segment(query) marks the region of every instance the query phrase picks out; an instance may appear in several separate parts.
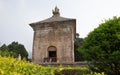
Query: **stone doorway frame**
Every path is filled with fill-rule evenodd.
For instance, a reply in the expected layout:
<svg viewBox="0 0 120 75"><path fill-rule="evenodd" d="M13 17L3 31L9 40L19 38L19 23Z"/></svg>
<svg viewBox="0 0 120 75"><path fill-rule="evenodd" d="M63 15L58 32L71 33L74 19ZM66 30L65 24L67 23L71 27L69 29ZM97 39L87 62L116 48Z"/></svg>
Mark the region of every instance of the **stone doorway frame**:
<svg viewBox="0 0 120 75"><path fill-rule="evenodd" d="M48 55L47 55L50 60L50 62L57 62L57 48L54 46L49 46L47 50ZM49 54L52 53L54 54Z"/></svg>

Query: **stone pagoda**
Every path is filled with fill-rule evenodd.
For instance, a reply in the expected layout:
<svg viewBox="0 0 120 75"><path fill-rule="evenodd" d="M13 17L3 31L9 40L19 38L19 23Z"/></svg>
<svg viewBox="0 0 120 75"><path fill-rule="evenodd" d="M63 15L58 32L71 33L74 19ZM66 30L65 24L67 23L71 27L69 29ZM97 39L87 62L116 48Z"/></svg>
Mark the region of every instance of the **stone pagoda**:
<svg viewBox="0 0 120 75"><path fill-rule="evenodd" d="M32 55L32 60L33 62L38 64L47 63L73 63L74 61L74 41L76 33L76 19L66 18L60 16L60 13L58 8L56 6L55 9L52 11L53 15L53 16L49 18L38 22L32 23L29 25L33 28L34 32L33 46Z"/></svg>

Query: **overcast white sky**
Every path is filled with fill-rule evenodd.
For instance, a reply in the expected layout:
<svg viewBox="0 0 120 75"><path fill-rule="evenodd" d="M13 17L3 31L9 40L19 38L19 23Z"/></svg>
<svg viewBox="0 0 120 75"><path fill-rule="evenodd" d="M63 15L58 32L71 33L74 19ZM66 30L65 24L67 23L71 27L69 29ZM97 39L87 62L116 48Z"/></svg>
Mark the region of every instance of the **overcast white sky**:
<svg viewBox="0 0 120 75"><path fill-rule="evenodd" d="M114 16L120 16L120 0L0 0L0 46L5 43L5 44L9 44L14 41L18 41L19 43L24 44L28 52L31 52L32 50L33 32L32 28L29 26L29 22L30 23L42 20L48 18L52 16L52 8L53 10L56 5L60 10L60 12L61 16L69 18L75 18L77 21L77 33L81 34L80 35L80 37L86 37L89 32L93 30L94 30L94 28L98 27L101 22L102 24L102 20L106 19L111 18Z"/></svg>

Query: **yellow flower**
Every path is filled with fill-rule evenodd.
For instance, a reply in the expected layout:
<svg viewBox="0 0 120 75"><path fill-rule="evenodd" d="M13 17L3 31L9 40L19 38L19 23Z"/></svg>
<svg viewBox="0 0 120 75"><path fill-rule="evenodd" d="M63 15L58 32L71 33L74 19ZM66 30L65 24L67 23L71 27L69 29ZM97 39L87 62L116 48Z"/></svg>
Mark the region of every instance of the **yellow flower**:
<svg viewBox="0 0 120 75"><path fill-rule="evenodd" d="M0 74L4 74L4 71L2 70L0 70Z"/></svg>
<svg viewBox="0 0 120 75"><path fill-rule="evenodd" d="M60 71L64 70L62 69L64 68L59 68Z"/></svg>
<svg viewBox="0 0 120 75"><path fill-rule="evenodd" d="M102 71L101 75L105 75L104 71L103 73Z"/></svg>

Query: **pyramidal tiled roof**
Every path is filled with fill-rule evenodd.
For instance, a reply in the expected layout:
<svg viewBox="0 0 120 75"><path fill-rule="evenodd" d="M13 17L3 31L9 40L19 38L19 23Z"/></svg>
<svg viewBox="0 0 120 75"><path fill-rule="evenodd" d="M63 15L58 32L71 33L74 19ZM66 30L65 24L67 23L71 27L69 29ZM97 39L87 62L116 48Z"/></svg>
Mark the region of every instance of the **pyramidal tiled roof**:
<svg viewBox="0 0 120 75"><path fill-rule="evenodd" d="M53 12L53 16L44 20L33 23L32 24L45 23L50 22L61 21L72 20L74 19L69 18L65 18L60 16L59 9L56 7L55 6L55 10L51 11Z"/></svg>

